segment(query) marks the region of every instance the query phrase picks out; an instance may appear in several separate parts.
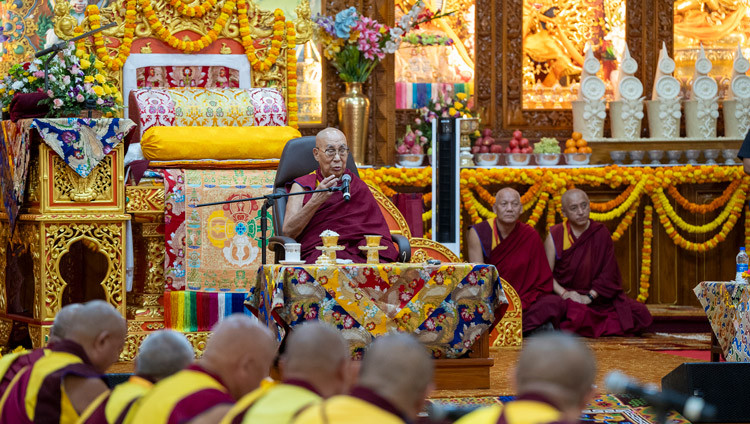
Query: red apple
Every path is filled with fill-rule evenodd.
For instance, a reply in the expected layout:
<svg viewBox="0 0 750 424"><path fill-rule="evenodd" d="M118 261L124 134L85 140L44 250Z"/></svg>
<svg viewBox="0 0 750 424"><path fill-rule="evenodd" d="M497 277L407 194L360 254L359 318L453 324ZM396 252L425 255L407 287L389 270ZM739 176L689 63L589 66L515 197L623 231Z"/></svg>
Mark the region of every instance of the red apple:
<svg viewBox="0 0 750 424"><path fill-rule="evenodd" d="M489 153L489 147L484 145L480 147L479 153Z"/></svg>
<svg viewBox="0 0 750 424"><path fill-rule="evenodd" d="M515 130L513 133L513 138L519 140L522 138L522 132L519 130Z"/></svg>
<svg viewBox="0 0 750 424"><path fill-rule="evenodd" d="M511 149L510 147L506 147L505 149L505 153L509 153L507 154L511 153Z"/></svg>
<svg viewBox="0 0 750 424"><path fill-rule="evenodd" d="M511 153L522 153L521 150L517 147L515 147L511 149Z"/></svg>
<svg viewBox="0 0 750 424"><path fill-rule="evenodd" d="M491 146L493 143L494 145L494 139L488 137L484 137L483 140L482 144L486 146Z"/></svg>
<svg viewBox="0 0 750 424"><path fill-rule="evenodd" d="M485 128L482 133L483 136L486 137L491 137L492 135L492 129L488 128Z"/></svg>
<svg viewBox="0 0 750 424"><path fill-rule="evenodd" d="M533 148L531 147L527 147L524 149L524 153L533 153Z"/></svg>
<svg viewBox="0 0 750 424"><path fill-rule="evenodd" d="M509 142L509 146L512 148L518 148L519 146L519 141L515 139L511 139Z"/></svg>
<svg viewBox="0 0 750 424"><path fill-rule="evenodd" d="M476 139L474 143L475 146L481 146L482 144L483 139L484 138L480 137Z"/></svg>
<svg viewBox="0 0 750 424"><path fill-rule="evenodd" d="M476 146L476 145L472 147L471 152L473 154L479 153L480 150L480 146Z"/></svg>
<svg viewBox="0 0 750 424"><path fill-rule="evenodd" d="M490 146L490 152L493 153L501 153L503 152L503 148L502 146L497 144L492 144L494 145Z"/></svg>
<svg viewBox="0 0 750 424"><path fill-rule="evenodd" d="M519 143L520 147L529 147L529 140L525 138L522 138Z"/></svg>

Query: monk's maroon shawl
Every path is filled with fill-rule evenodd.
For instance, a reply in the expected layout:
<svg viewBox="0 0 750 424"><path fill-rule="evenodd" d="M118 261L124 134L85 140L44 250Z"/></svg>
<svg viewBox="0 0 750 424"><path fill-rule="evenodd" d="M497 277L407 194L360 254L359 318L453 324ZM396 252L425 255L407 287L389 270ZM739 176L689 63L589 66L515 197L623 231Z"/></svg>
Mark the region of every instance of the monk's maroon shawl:
<svg viewBox="0 0 750 424"><path fill-rule="evenodd" d="M485 221L474 226L481 244L485 263L494 265L497 269L500 277L510 283L520 297L524 313L539 296L553 292L553 277L547 261L542 241L536 230L527 224L518 222L510 234L492 249L493 227L490 221Z"/></svg>
<svg viewBox="0 0 750 424"><path fill-rule="evenodd" d="M604 225L591 220L589 228L577 238L573 237L573 244L563 251L566 226L570 225L567 221L551 227L550 232L554 242L556 259L553 273L556 280L565 290L573 290L583 295L593 289L599 295L591 304L585 305L567 299L567 317L561 324L562 329L572 331L587 337L596 337L608 335L622 335L640 333L651 324L652 319L646 306L627 297L622 288L622 279L614 253L614 246L609 232ZM569 227L567 233L573 235Z"/></svg>
<svg viewBox="0 0 750 424"><path fill-rule="evenodd" d="M390 235L390 231L377 203L368 186L350 171L346 169L344 173L351 176L350 191L351 197L350 201L344 201L342 193L336 191L318 209L303 231L296 239L301 245L301 257L308 263L314 263L322 251L315 248L322 245L320 234L326 230L331 230L339 234L338 244L344 246L345 250L337 251L337 258L344 259L349 259L357 263L366 263L366 252L357 247L366 245L364 235L382 235L381 245L388 248L380 251L381 262L394 262L397 258L398 254ZM306 190L313 190L323 178L319 168L316 172L298 178L294 181ZM303 201L303 205L309 201L313 194L305 194Z"/></svg>

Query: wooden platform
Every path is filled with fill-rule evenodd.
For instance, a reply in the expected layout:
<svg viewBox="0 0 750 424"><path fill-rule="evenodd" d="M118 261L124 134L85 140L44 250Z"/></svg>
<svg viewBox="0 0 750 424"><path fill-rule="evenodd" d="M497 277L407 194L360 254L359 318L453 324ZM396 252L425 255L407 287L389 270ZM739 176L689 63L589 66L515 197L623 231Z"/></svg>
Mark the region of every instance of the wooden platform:
<svg viewBox="0 0 750 424"><path fill-rule="evenodd" d="M705 312L699 307L662 304L649 304L647 306L653 318L653 322L647 331L654 333L661 332L684 333L699 333L704 332L708 333L712 331Z"/></svg>

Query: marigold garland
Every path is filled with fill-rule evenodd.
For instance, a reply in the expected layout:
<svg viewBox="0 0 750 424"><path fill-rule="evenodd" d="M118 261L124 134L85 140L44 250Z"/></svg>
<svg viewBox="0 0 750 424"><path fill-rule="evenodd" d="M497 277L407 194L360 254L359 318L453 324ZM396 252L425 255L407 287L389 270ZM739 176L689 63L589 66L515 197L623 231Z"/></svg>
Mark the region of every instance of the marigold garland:
<svg viewBox="0 0 750 424"><path fill-rule="evenodd" d="M94 48L97 58L108 68L115 71L119 70L124 64L131 51L136 23L136 0L128 0L126 3L125 24L122 42L118 48L117 55L113 57L109 55L104 42L103 36L101 32L97 32L93 35L94 41ZM86 10L86 14L89 20L90 28L95 31L101 27L100 20L100 11L96 5L89 5Z"/></svg>
<svg viewBox="0 0 750 424"><path fill-rule="evenodd" d="M652 200L657 208L660 216L660 221L664 222L666 218L672 221L675 225L683 230L693 233L704 233L713 231L726 220L730 217L732 212L738 205L744 203L747 186L742 184L732 195L721 214L711 222L703 225L697 226L687 223L677 214L664 194L663 189L659 188L651 195Z"/></svg>
<svg viewBox="0 0 750 424"><path fill-rule="evenodd" d="M590 202L590 210L593 212L605 212L613 209L617 207L623 203L631 194L635 190L635 185L630 185L626 190L619 194L616 198L603 203Z"/></svg>
<svg viewBox="0 0 750 424"><path fill-rule="evenodd" d="M689 202L679 191L675 186L671 185L667 187L667 190L670 195L683 209L692 213L701 214L705 214L713 211L726 204L726 203L738 187L743 180L735 180L725 189L721 196L714 199L708 204L697 204Z"/></svg>
<svg viewBox="0 0 750 424"><path fill-rule="evenodd" d="M189 17L201 17L214 8L218 0L206 0L201 4L197 6L189 6L181 0L169 0L169 4L177 10L181 15Z"/></svg>
<svg viewBox="0 0 750 424"><path fill-rule="evenodd" d="M150 0L138 0L142 10L153 32L157 37L170 46L185 53L190 53L201 50L214 42L235 11L235 3L229 0L225 1L221 9L221 12L213 26L208 32L197 40L193 41L187 41L181 40L174 36L169 31L159 20L151 4Z"/></svg>
<svg viewBox="0 0 750 424"><path fill-rule="evenodd" d="M285 33L285 17L282 9L276 9L274 13L273 32L268 53L264 60L258 57L250 31L250 27L249 20L247 16L247 5L246 0L238 0L239 22L240 34L242 38L242 43L253 70L260 72L264 72L270 69L276 62L279 57Z"/></svg>
<svg viewBox="0 0 750 424"><path fill-rule="evenodd" d="M287 53L287 104L289 119L289 125L298 129L298 113L297 90L297 63L296 40L296 34L294 22L286 21Z"/></svg>
<svg viewBox="0 0 750 424"><path fill-rule="evenodd" d="M639 293L637 297L638 302L645 303L649 296L651 270L652 250L653 228L653 209L651 205L647 205L644 209L643 234L643 245L641 253L641 268L639 280Z"/></svg>
<svg viewBox="0 0 750 424"><path fill-rule="evenodd" d="M624 233L629 227L631 225L640 204L640 198L638 198L630 207L626 213L624 218L620 222L616 228L611 235L611 239L616 242L624 235Z"/></svg>

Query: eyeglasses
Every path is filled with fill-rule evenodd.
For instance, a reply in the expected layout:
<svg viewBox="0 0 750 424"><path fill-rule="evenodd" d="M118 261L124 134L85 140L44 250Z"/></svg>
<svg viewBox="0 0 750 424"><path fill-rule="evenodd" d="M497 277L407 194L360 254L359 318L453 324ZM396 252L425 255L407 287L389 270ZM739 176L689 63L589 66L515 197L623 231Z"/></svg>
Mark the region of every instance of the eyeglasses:
<svg viewBox="0 0 750 424"><path fill-rule="evenodd" d="M327 158L332 159L338 154L340 158L344 159L347 158L349 150L348 148L341 148L337 150L332 148L330 149L323 150Z"/></svg>

